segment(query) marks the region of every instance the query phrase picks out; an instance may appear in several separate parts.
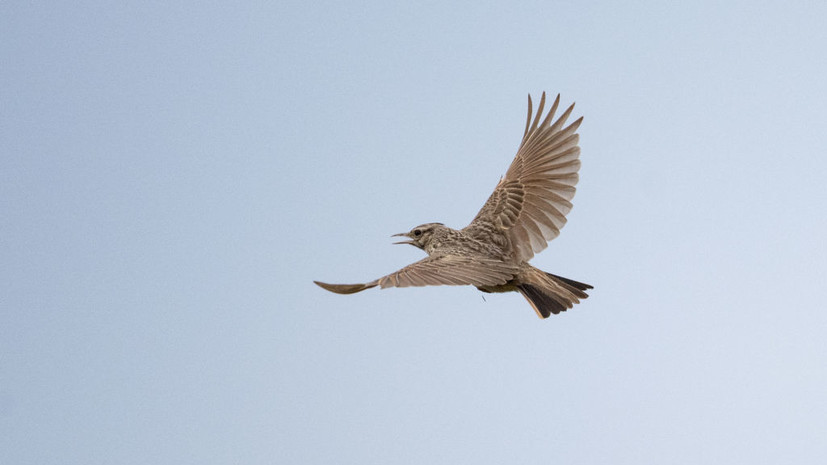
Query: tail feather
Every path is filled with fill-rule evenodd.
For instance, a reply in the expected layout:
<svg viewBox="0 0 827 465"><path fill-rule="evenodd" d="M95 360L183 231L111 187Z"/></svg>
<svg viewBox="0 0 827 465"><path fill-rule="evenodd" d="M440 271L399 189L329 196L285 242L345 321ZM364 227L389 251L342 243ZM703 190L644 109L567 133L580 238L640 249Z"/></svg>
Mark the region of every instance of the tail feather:
<svg viewBox="0 0 827 465"><path fill-rule="evenodd" d="M560 280L560 281L579 290L584 291L589 289L593 289L593 286L573 280L559 276L549 273L544 273L554 279Z"/></svg>
<svg viewBox="0 0 827 465"><path fill-rule="evenodd" d="M588 298L588 294L583 291L594 288L593 286L566 278L543 272L535 268L524 276L523 282L517 286L517 290L525 297L540 318L547 318L552 314L557 314L571 308L582 299Z"/></svg>
<svg viewBox="0 0 827 465"><path fill-rule="evenodd" d="M557 314L567 309L567 307L557 300L551 295L545 292L538 287L530 284L522 284L517 286L518 291L523 295L530 304L540 318L547 318L552 314Z"/></svg>

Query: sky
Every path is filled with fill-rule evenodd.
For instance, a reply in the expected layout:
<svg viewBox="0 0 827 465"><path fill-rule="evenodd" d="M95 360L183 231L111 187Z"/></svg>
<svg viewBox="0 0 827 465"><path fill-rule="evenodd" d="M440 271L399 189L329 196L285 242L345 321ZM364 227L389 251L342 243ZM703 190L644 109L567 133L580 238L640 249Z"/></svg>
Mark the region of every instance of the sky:
<svg viewBox="0 0 827 465"><path fill-rule="evenodd" d="M827 179L826 4L817 2L278 2L251 3L183 2L2 2L0 10L0 464L456 464L821 463L827 454L827 245ZM509 165L522 136L528 93L537 99L544 90L585 118L579 130L582 166L574 207L562 232L531 264L550 272L594 285L589 298L567 312L541 321L519 294L484 295L471 286L374 290L347 296L327 293L311 281L351 283L375 279L424 257L416 248L392 245L391 235L434 220L459 229L472 219Z"/></svg>

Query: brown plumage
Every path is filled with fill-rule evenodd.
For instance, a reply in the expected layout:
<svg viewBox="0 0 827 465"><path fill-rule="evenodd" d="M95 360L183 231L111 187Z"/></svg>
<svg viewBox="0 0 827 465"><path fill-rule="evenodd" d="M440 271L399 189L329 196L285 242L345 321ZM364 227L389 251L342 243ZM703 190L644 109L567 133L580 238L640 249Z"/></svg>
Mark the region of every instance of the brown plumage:
<svg viewBox="0 0 827 465"><path fill-rule="evenodd" d="M520 292L541 318L564 311L588 296L584 290L593 289L590 285L544 272L527 263L533 256L547 247L547 242L555 238L566 223L566 215L571 209L580 166L577 130L583 117L564 127L574 107L573 103L557 120L552 123L560 98L558 94L546 117L541 121L545 99L544 92L537 111L532 121L532 101L529 95L526 126L521 144L508 171L472 222L462 230L455 230L438 223L423 224L406 233L396 234L411 239L400 243L413 245L428 253L428 257L381 278L364 284L329 284L313 281L324 289L341 294L350 294L378 286L382 288L436 285L472 285L484 292Z"/></svg>

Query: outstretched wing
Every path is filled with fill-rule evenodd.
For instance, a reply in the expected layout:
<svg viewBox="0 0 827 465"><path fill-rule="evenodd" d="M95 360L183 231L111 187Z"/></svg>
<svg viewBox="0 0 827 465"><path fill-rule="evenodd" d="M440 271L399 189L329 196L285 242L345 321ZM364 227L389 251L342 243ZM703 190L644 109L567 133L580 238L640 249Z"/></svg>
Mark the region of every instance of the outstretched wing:
<svg viewBox="0 0 827 465"><path fill-rule="evenodd" d="M579 136L576 132L582 121L582 117L563 128L574 107L573 103L555 122L551 122L558 107L560 99L559 93L547 116L540 122L546 97L543 92L538 110L532 122L532 100L528 97L528 113L524 135L516 156L504 177L466 230L478 229L500 231L509 238L517 257L525 262L547 247L547 242L555 238L566 222L565 216L571 209L580 166Z"/></svg>
<svg viewBox="0 0 827 465"><path fill-rule="evenodd" d="M490 286L502 285L514 277L519 270L515 265L504 263L500 261L478 257L444 255L435 257L428 257L405 267L393 273L368 283L360 284L330 284L314 281L319 286L329 291L342 294L350 294L378 286L382 288L399 287L441 285L459 285Z"/></svg>

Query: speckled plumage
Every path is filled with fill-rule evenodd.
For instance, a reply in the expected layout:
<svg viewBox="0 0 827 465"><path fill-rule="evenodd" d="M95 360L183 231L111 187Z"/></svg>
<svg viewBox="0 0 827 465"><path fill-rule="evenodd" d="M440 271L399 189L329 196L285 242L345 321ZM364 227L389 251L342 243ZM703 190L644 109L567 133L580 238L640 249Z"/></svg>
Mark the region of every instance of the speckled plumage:
<svg viewBox="0 0 827 465"><path fill-rule="evenodd" d="M407 233L396 234L411 239L402 243L413 245L425 251L428 257L381 278L364 284L329 284L316 281L319 286L336 293L349 294L378 286L382 288L435 285L472 285L485 292L520 292L529 302L541 318L564 311L588 296L584 291L593 286L543 272L527 262L547 246L547 242L556 237L566 222L566 215L571 209L580 166L577 130L582 121L582 117L568 126L563 126L573 110L573 104L552 124L560 99L559 94L546 117L541 121L545 99L544 92L537 112L532 121L532 102L529 95L528 115L524 135L516 156L507 172L472 222L459 231L437 223L429 223L418 226Z"/></svg>

